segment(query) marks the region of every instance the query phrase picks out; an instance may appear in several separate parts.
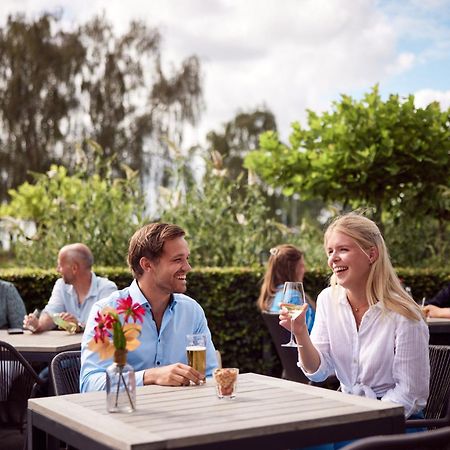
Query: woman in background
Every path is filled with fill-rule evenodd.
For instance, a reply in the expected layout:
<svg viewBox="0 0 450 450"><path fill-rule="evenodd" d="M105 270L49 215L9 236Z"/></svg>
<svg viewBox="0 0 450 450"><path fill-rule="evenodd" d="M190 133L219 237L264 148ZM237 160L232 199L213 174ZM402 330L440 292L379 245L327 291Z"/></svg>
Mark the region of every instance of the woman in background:
<svg viewBox="0 0 450 450"><path fill-rule="evenodd" d="M270 249L270 256L268 261L268 265L261 288L259 297L257 303L258 308L262 311L279 313L281 308L279 304L283 302L283 289L284 283L288 281L295 282L303 282L304 275L306 271L303 253L295 246L288 244L283 244ZM307 296L306 299L309 305L306 314L306 320L308 331L311 331L314 322L315 310L314 306Z"/></svg>

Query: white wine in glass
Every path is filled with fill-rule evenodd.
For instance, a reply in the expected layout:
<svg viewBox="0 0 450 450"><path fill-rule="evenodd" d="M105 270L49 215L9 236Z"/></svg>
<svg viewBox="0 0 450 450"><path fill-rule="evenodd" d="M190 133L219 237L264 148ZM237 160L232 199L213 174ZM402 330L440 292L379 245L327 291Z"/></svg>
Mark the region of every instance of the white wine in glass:
<svg viewBox="0 0 450 450"><path fill-rule="evenodd" d="M283 300L280 306L287 309L291 319L291 326L290 341L287 343L281 345L287 347L302 347L298 344L295 341L292 329L293 329L293 322L301 313L306 307L304 290L302 282L285 282L283 290Z"/></svg>

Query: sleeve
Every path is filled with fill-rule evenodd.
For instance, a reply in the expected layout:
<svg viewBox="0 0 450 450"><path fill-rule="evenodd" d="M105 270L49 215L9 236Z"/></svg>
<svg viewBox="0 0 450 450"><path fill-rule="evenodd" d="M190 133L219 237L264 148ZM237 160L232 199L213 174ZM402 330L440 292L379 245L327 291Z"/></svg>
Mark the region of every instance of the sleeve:
<svg viewBox="0 0 450 450"><path fill-rule="evenodd" d="M334 367L329 356L330 352L330 348L328 328L326 320L327 314L326 307L327 295L326 291L322 291L318 296L317 301L313 327L311 333L311 341L319 354L320 360L320 365L316 372L312 373L306 372L303 367L300 358L297 364L311 381L318 382L324 381L332 374L334 374Z"/></svg>
<svg viewBox="0 0 450 450"><path fill-rule="evenodd" d="M43 311L44 312L50 315L57 313L65 312L66 310L64 299L64 284L65 286L64 280L61 278L56 281L54 286L49 300L46 306Z"/></svg>
<svg viewBox="0 0 450 450"><path fill-rule="evenodd" d="M429 332L427 326L422 319L418 322L402 317L401 317L395 339L395 353L393 365L393 375L395 382L395 387L387 391L382 398L383 401L389 401L403 405L405 409L405 414L406 418L419 411L425 407L429 392L429 383L430 373L428 343L429 337Z"/></svg>
<svg viewBox="0 0 450 450"><path fill-rule="evenodd" d="M112 281L106 278L102 278L99 287L98 300L108 297L114 292L118 290L117 285Z"/></svg>
<svg viewBox="0 0 450 450"><path fill-rule="evenodd" d="M8 283L8 286L6 290L7 317L8 326L11 328L22 328L24 317L26 313L26 309L23 301L19 293L16 288L13 284Z"/></svg>
<svg viewBox="0 0 450 450"><path fill-rule="evenodd" d="M98 312L101 308L98 302L92 306L83 335L81 347L81 359L80 382L80 392L99 391L105 390L106 381L105 374L105 369L110 363L101 361L97 353L89 350L87 346L94 335L94 329L96 325L95 318Z"/></svg>
<svg viewBox="0 0 450 450"><path fill-rule="evenodd" d="M442 289L429 301L426 303L428 304L440 307L441 308L450 307L450 283L448 283L447 286Z"/></svg>

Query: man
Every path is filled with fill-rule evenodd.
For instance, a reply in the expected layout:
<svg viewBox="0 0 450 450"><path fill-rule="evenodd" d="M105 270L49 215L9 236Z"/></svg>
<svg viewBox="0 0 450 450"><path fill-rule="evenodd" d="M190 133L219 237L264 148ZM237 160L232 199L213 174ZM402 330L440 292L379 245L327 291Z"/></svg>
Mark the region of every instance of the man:
<svg viewBox="0 0 450 450"><path fill-rule="evenodd" d="M14 285L6 281L0 280L0 328L21 328L24 315L26 311L24 303L19 293Z"/></svg>
<svg viewBox="0 0 450 450"><path fill-rule="evenodd" d="M87 246L81 243L74 243L62 247L58 254L57 271L62 277L56 281L49 301L39 318L31 314L24 317L23 326L37 333L55 328L55 324L52 318L52 314L58 314L63 320L75 323L78 331L82 331L89 315L89 311L95 302L109 295L117 289L116 284L106 278L98 277L92 272L93 258L91 251Z"/></svg>
<svg viewBox="0 0 450 450"><path fill-rule="evenodd" d="M447 283L432 299L426 302L427 303L423 310L426 316L432 318L450 318L450 283Z"/></svg>
<svg viewBox="0 0 450 450"><path fill-rule="evenodd" d="M204 375L187 365L186 346L186 335L201 333L207 336L207 346L206 376L210 376L217 365L215 350L204 312L200 305L193 299L183 294L186 290L186 275L191 269L189 262L189 250L184 230L174 224L152 223L141 228L131 237L128 253L128 263L135 279L130 286L96 303L90 313L82 343L80 387L81 392L105 389L105 372L112 360L101 361L98 354L88 349L88 343L93 339L97 313L107 307L116 307L118 300L131 296L133 303L139 303L145 310L140 338L140 346L128 353L128 362L136 372L136 385L154 384L176 386L187 385L191 383L200 384L204 379Z"/></svg>

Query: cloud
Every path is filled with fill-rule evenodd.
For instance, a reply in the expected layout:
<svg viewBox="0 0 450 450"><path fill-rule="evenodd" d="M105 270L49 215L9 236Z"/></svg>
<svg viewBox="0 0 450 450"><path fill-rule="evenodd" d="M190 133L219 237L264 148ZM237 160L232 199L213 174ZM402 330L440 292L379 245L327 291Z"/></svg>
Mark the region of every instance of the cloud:
<svg viewBox="0 0 450 450"><path fill-rule="evenodd" d="M103 11L121 33L125 31L130 20L139 19L160 30L162 37L162 54L165 67L177 66L186 57L195 54L201 58L204 83L206 110L197 129L189 131L191 136L205 137L207 131L219 128L222 123L232 119L238 110L248 110L264 105L273 111L282 134L287 136L292 120L304 120L307 108L321 112L330 107L331 101L339 99L339 94L367 91L376 83L394 85L396 77L406 76L418 66L424 66L432 59L448 57L450 46L448 21L450 0L406 0L401 2L362 0L221 0L93 0L85 2L46 0L1 0L0 17L13 10L20 10L35 14L44 8L64 7L64 19L68 24L86 20Z"/></svg>
<svg viewBox="0 0 450 450"><path fill-rule="evenodd" d="M420 107L423 108L427 106L432 102L435 101L439 102L441 106L441 110L445 110L450 108L450 90L446 91L439 91L431 89L423 89L418 91L414 94L415 98L415 103L416 107Z"/></svg>

